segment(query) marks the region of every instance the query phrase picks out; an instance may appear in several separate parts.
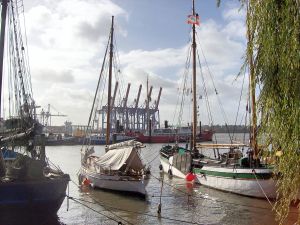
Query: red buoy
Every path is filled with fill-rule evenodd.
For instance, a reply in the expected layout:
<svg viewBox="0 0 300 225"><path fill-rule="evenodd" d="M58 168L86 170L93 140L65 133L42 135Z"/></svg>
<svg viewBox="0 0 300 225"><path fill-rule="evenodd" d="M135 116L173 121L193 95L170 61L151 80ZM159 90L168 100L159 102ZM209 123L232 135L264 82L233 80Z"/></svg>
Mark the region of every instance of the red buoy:
<svg viewBox="0 0 300 225"><path fill-rule="evenodd" d="M196 176L196 175L190 172L190 174L189 172L186 176L186 180L190 182L194 181L194 180Z"/></svg>
<svg viewBox="0 0 300 225"><path fill-rule="evenodd" d="M92 183L91 182L88 178L85 178L82 183L83 185L88 186Z"/></svg>

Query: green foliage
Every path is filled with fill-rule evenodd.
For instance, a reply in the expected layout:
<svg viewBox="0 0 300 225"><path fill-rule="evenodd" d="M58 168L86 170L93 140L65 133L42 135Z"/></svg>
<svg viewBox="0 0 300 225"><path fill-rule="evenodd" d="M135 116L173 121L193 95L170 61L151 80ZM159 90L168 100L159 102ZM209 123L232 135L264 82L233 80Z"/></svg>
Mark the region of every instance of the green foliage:
<svg viewBox="0 0 300 225"><path fill-rule="evenodd" d="M277 183L279 200L276 203L275 207L277 218L280 224L284 224L284 221L288 215L290 203L298 198L297 196L300 191L300 148L299 144L300 134L300 34L300 0L248 0L247 3L247 21L248 37L249 41L247 47L248 56L252 57L254 61L254 74L256 79L256 83L262 86L258 102L258 107L261 117L261 127L259 135L264 138L267 143L271 143L273 155L276 151L280 150L284 153L276 163L274 171L280 174L280 178ZM300 216L297 221L300 225ZM268 140L265 139L266 135Z"/></svg>

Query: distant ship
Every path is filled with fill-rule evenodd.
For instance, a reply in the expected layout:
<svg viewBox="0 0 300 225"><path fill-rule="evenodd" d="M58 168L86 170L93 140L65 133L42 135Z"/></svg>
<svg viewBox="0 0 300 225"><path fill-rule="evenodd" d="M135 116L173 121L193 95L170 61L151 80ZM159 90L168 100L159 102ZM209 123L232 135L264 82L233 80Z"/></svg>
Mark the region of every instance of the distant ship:
<svg viewBox="0 0 300 225"><path fill-rule="evenodd" d="M139 131L134 132L132 131L127 132L126 135L129 136L135 137L136 140L143 143L164 143L185 142L189 142L191 138L191 131L190 127L180 127L182 128L175 129L171 128L167 128L153 129L153 131L144 133ZM206 130L199 132L196 137L197 142L212 141L212 139L214 132L211 130Z"/></svg>
<svg viewBox="0 0 300 225"><path fill-rule="evenodd" d="M68 145L66 146L73 145L79 145L83 144L84 139L72 136L63 136L60 134L55 135L53 134L49 134L46 138L45 146L51 146Z"/></svg>

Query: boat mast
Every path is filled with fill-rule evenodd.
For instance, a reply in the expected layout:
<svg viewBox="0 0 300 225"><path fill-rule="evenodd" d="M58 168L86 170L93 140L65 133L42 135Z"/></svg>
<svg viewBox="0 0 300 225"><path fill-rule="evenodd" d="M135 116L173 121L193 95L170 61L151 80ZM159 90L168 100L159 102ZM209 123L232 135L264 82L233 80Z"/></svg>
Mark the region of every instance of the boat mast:
<svg viewBox="0 0 300 225"><path fill-rule="evenodd" d="M147 90L146 93L147 91L146 95L147 93L146 108L146 113L147 119L146 117L147 122L145 123L147 123L148 137L148 142L151 142L151 125L150 121L149 108L149 99L150 101L149 94L149 78L147 74L147 79L146 86Z"/></svg>
<svg viewBox="0 0 300 225"><path fill-rule="evenodd" d="M250 83L251 101L252 113L251 136L251 140L250 138L251 147L253 151L253 158L256 159L258 155L257 138L257 123L256 108L255 89L255 78L253 60L252 55L250 55L249 58L250 77Z"/></svg>
<svg viewBox="0 0 300 225"><path fill-rule="evenodd" d="M255 86L255 75L253 59L253 46L250 46L251 41L252 43L253 36L251 36L250 31L250 25L248 20L247 22L247 26L248 26L247 30L248 44L250 47L248 51L249 72L250 74L250 87L251 105L252 111L251 109L252 115L251 114L250 133L250 147L252 148L253 152L253 159L257 159L258 154L257 139L257 124L256 105ZM247 8L247 13L249 13L249 4ZM249 17L249 16L250 15L246 16Z"/></svg>
<svg viewBox="0 0 300 225"><path fill-rule="evenodd" d="M192 139L192 150L195 151L196 149L196 142L197 124L197 108L196 89L196 50L195 31L195 23L193 23L192 26L192 33L193 31L192 38L192 45L193 63L193 76L192 81L193 103L193 120ZM194 0L192 0L192 9L193 17L196 17L195 13L195 9Z"/></svg>
<svg viewBox="0 0 300 225"><path fill-rule="evenodd" d="M1 19L1 27L0 44L0 116L1 118L1 114L2 96L2 84L3 70L4 52L5 33L6 19L7 12L7 8L8 0L2 0L2 4Z"/></svg>
<svg viewBox="0 0 300 225"><path fill-rule="evenodd" d="M111 34L110 39L110 47L109 64L109 74L108 91L108 96L107 113L107 118L106 135L106 145L109 145L110 137L110 122L111 104L111 92L112 74L112 68L113 50L113 41L114 23L114 16L112 16Z"/></svg>

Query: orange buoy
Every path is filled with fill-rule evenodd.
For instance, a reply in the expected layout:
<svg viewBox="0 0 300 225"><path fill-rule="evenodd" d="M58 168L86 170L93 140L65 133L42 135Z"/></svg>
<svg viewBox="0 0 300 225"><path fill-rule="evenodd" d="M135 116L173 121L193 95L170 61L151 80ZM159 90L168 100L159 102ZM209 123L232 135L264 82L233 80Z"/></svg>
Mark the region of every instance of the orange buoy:
<svg viewBox="0 0 300 225"><path fill-rule="evenodd" d="M82 185L89 186L91 183L91 181L87 178L85 178L82 183Z"/></svg>
<svg viewBox="0 0 300 225"><path fill-rule="evenodd" d="M194 173L191 172L186 175L186 180L190 182L194 181L194 180L196 176Z"/></svg>

